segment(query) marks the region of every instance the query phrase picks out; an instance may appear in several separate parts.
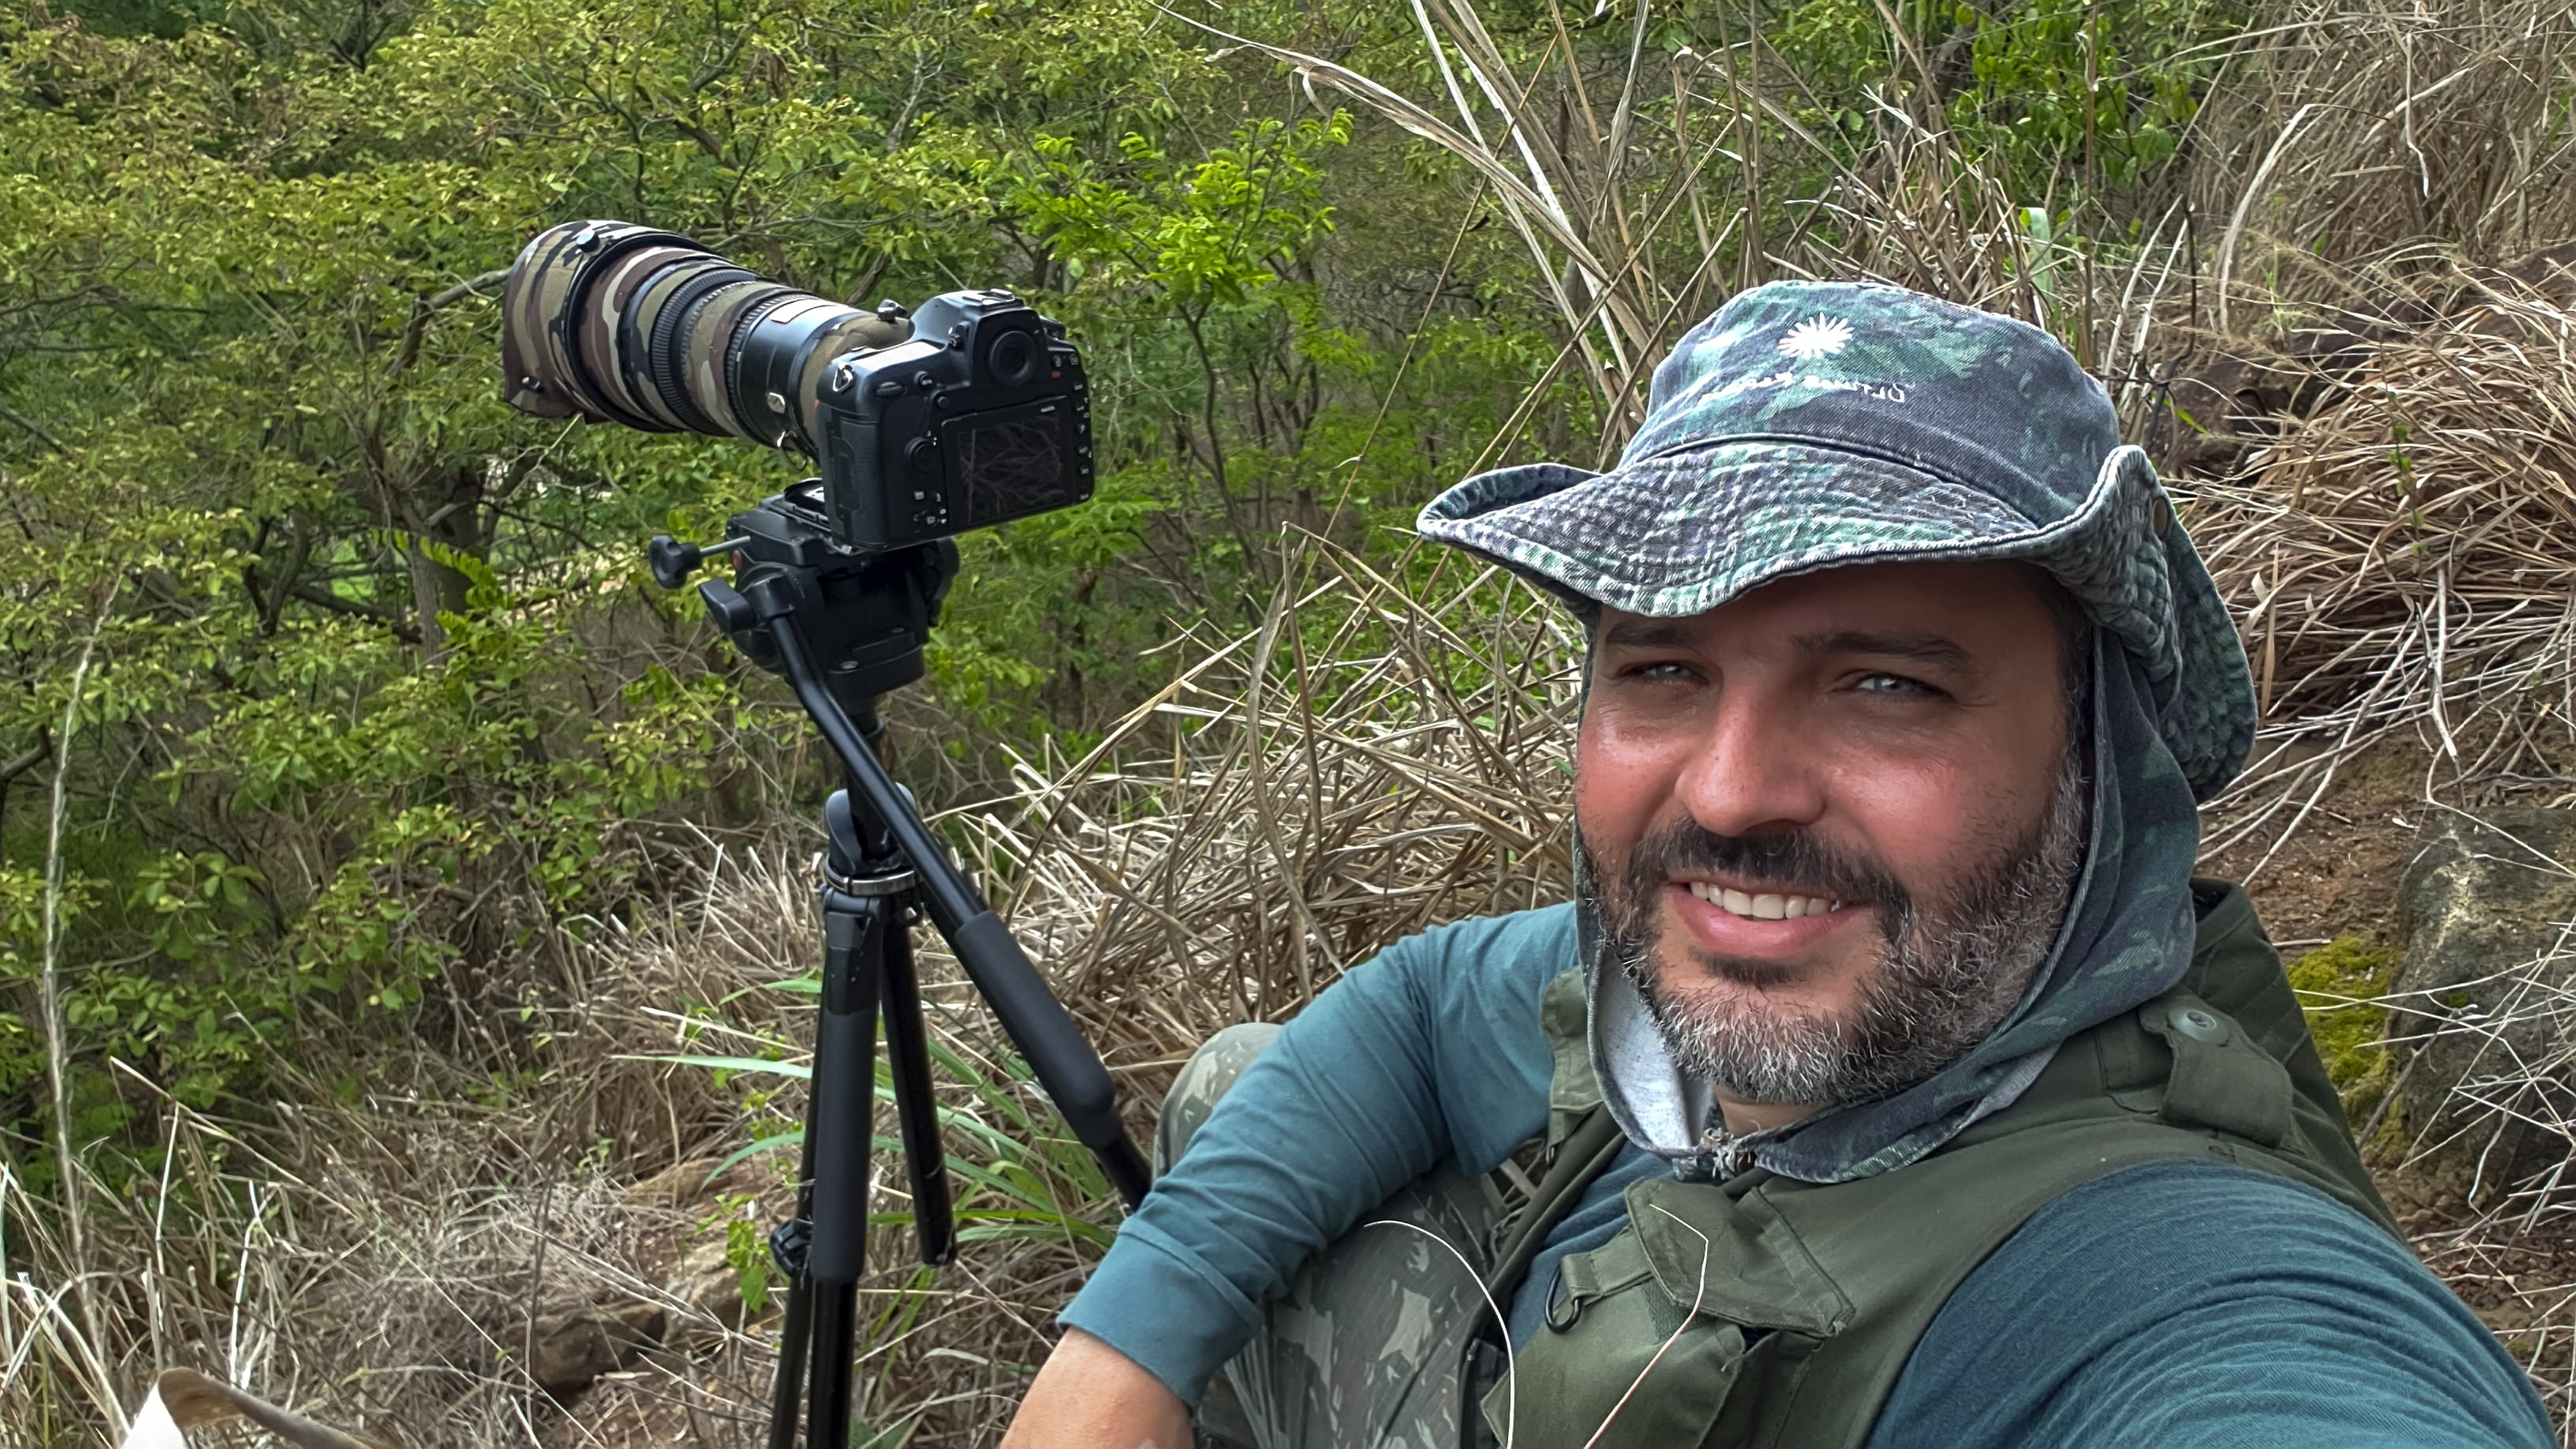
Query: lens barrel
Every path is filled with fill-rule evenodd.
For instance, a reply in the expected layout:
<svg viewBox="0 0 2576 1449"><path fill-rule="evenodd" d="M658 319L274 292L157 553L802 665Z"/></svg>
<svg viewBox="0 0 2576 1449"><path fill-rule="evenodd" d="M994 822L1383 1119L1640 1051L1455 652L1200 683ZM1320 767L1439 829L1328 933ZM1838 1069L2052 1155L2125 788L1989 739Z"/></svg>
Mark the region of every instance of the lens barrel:
<svg viewBox="0 0 2576 1449"><path fill-rule="evenodd" d="M758 276L686 237L630 223L585 219L552 227L529 242L509 272L504 303L505 398L512 406L543 417L577 416L655 432L685 431L735 437L812 456L816 400L838 357L900 343L911 334L903 320L851 308Z"/></svg>

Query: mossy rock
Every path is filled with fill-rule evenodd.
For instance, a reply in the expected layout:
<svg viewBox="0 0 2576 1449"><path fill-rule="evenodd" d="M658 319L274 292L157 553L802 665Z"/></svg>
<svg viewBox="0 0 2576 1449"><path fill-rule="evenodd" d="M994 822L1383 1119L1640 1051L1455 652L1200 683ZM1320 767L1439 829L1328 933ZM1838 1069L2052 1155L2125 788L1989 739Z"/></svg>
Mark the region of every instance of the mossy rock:
<svg viewBox="0 0 2576 1449"><path fill-rule="evenodd" d="M2401 960L2392 947L2358 936L2345 936L2301 955L2287 965L2287 974L2304 1010L2313 1041L2355 1127L2369 1118L2389 1088L2390 1056L2386 1043L2388 1013L2383 1003Z"/></svg>
<svg viewBox="0 0 2576 1449"><path fill-rule="evenodd" d="M2565 950L2563 923L2576 916L2576 810L2496 806L2471 815L2453 815L2425 833L2399 890L2403 965L2390 984L2396 1103L2387 1116L2393 1132L2376 1134L2365 1152L2402 1172L2404 1193L2431 1207L2479 1209L2544 1176L2566 1171L2572 1139L2558 1124L2576 1119L2576 1084L2561 1067L2576 1050L2576 1024L2560 1006L2576 988L2576 957ZM2398 1184L2382 1183L2396 1201Z"/></svg>

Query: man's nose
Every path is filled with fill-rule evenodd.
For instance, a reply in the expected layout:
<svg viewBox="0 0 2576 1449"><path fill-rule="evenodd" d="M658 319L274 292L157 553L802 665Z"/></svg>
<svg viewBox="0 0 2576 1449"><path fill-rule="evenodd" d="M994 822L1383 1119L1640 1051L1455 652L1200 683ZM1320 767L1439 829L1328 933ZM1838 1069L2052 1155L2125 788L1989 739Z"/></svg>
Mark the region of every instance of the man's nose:
<svg viewBox="0 0 2576 1449"><path fill-rule="evenodd" d="M1813 825L1827 804L1823 773L1810 732L1801 728L1794 713L1747 691L1728 691L1711 714L1708 726L1677 782L1676 796L1699 825L1720 835L1742 837L1770 830Z"/></svg>

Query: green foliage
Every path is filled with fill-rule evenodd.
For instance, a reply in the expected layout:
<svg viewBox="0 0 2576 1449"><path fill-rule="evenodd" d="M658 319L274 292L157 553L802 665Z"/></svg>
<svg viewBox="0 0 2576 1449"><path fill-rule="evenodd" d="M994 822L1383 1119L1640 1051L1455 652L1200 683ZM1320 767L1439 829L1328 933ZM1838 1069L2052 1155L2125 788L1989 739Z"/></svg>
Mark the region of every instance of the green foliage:
<svg viewBox="0 0 2576 1449"><path fill-rule="evenodd" d="M758 449L528 424L493 395L491 285L458 285L507 263L526 234L563 215L628 213L707 233L799 284L915 296L964 281L1015 281L1004 156L1038 129L1077 144L1134 132L1189 94L1143 8L831 11L803 4L298 6L240 5L102 12L99 27L34 10L0 22L0 288L13 323L0 352L0 459L16 527L0 539L1 757L45 750L82 650L94 651L71 782L74 837L151 841L108 870L71 869L65 1008L84 1079L113 1101L107 1058L125 1059L196 1106L251 1085L298 1020L401 1030L425 996L555 930L619 911L648 868L635 842L657 817L766 814L775 759L797 726L778 693L714 648L688 604L660 599L640 579L636 543L677 513L697 531L794 473ZM43 834L23 767L5 804L6 975L30 980ZM1007 640L978 652L964 630L945 671L1021 700L1048 678ZM0 1022L0 1118L39 1116L35 1032L16 1014ZM1066 553L1097 569L1138 524L1113 506L1079 527L1127 531Z"/></svg>
<svg viewBox="0 0 2576 1449"><path fill-rule="evenodd" d="M787 1286L768 1248L766 1232L757 1215L757 1195L749 1193L731 1193L720 1196L714 1210L697 1227L702 1234L721 1225L725 1241L725 1262L733 1269L746 1314L755 1318L766 1311L771 1293Z"/></svg>
<svg viewBox="0 0 2576 1449"><path fill-rule="evenodd" d="M966 1055L934 1030L929 1044L936 1082L963 1093L941 1101L936 1112L944 1140L951 1146L946 1170L963 1184L953 1207L960 1243L1032 1239L1073 1244L1093 1255L1105 1251L1114 1233L1095 1219L1111 1192L1097 1161L1052 1114L1031 1110L1037 1097L1034 1076L1016 1056L991 1065ZM810 1080L810 1068L793 1062L753 1057L682 1054L654 1059L709 1070L721 1087L742 1076ZM803 1146L803 1131L789 1128L756 1138L719 1165L719 1172L741 1161ZM894 1088L890 1064L879 1050L874 1091L882 1124L893 1125ZM900 1138L882 1131L872 1139L880 1160L900 1161ZM898 1211L872 1215L872 1225L910 1226L910 1214ZM781 985L804 996L816 994L812 977Z"/></svg>
<svg viewBox="0 0 2576 1449"><path fill-rule="evenodd" d="M1895 91L1928 96L1971 156L1990 166L2019 198L2064 208L2084 193L2099 199L2139 192L2174 159L2208 84L2225 58L2224 39L2243 30L2252 12L2231 0L2017 0L1985 5L1944 0L1905 0L1888 12L1872 0L1802 0L1785 14L1776 35L1780 49L1814 75L1829 78L1809 119L1857 139L1878 124L1866 96L1876 76L1897 76ZM1893 12L1903 32L1891 35L1886 18Z"/></svg>
<svg viewBox="0 0 2576 1449"><path fill-rule="evenodd" d="M2307 952L2287 965L2290 983L2299 995L2317 1048L2355 1123L2365 1120L2387 1090L2386 1009L2378 1000L2387 993L2399 961L2392 949L2348 935Z"/></svg>

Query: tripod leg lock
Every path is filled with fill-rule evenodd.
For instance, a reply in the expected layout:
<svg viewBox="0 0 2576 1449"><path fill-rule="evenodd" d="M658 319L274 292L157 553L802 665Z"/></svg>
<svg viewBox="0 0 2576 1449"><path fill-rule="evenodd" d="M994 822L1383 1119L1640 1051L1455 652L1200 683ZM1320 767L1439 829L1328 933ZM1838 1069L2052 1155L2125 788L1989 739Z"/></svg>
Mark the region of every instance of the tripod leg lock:
<svg viewBox="0 0 2576 1449"><path fill-rule="evenodd" d="M791 1284L805 1279L813 1227L809 1220L799 1217L780 1222L768 1236L768 1248L772 1262Z"/></svg>

